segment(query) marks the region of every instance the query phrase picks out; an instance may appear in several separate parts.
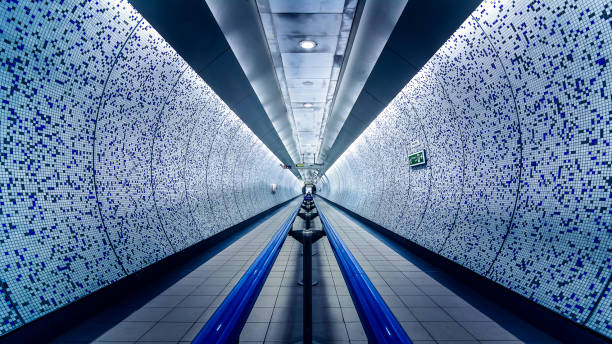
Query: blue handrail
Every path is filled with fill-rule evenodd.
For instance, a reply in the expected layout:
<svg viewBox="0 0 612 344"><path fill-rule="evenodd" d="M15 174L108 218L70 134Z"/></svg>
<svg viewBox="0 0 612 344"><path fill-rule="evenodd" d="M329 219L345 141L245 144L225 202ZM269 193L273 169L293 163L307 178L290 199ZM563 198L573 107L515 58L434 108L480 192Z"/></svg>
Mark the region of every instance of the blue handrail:
<svg viewBox="0 0 612 344"><path fill-rule="evenodd" d="M241 332L261 290L286 238L302 202L300 202L256 259L198 334L191 343L226 343L237 342Z"/></svg>
<svg viewBox="0 0 612 344"><path fill-rule="evenodd" d="M357 310L362 324L368 338L369 342L380 343L413 343L406 333L353 255L346 246L322 211L317 207L318 213L331 246L345 280L355 306Z"/></svg>

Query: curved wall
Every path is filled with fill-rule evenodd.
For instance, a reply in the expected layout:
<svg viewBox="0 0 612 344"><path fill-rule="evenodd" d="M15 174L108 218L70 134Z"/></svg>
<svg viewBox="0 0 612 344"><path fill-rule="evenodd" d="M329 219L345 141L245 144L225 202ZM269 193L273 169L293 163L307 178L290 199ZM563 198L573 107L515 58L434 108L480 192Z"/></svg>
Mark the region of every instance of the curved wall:
<svg viewBox="0 0 612 344"><path fill-rule="evenodd" d="M612 103L610 87L612 83L612 6L605 1L500 1L486 0L463 24L358 139L329 170L318 186L319 193L351 210L532 300L576 322L612 338L612 297L610 293L610 275L612 271ZM425 149L428 159L427 166L408 167L408 154Z"/></svg>
<svg viewBox="0 0 612 344"><path fill-rule="evenodd" d="M126 1L111 0L100 2L66 1L60 3L3 2L0 6L0 138L0 271L0 335L18 327L261 212L298 194L301 185L292 173L280 168L280 162L141 16ZM277 184L276 194L271 193L272 183Z"/></svg>

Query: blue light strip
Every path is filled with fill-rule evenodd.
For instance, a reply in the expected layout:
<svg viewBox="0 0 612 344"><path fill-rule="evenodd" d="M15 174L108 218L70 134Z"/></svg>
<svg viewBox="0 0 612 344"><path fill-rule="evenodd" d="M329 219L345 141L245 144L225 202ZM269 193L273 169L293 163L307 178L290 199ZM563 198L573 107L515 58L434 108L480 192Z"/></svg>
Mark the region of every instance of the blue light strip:
<svg viewBox="0 0 612 344"><path fill-rule="evenodd" d="M362 324L370 343L413 343L406 333L353 255L346 246L320 208L316 208L333 251L345 280L355 306L357 310Z"/></svg>
<svg viewBox="0 0 612 344"><path fill-rule="evenodd" d="M299 202L297 206L256 259L223 302L191 343L228 343L237 342L241 332L261 290L286 238L302 202Z"/></svg>

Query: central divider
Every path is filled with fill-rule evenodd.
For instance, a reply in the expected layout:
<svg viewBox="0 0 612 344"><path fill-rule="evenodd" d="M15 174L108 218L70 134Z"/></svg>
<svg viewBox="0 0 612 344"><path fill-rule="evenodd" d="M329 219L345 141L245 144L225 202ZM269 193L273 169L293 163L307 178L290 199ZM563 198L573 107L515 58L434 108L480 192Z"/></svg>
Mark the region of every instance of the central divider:
<svg viewBox="0 0 612 344"><path fill-rule="evenodd" d="M348 288L354 304L357 310L363 327L370 343L413 343L410 339L366 274L319 207L317 207L318 214Z"/></svg>
<svg viewBox="0 0 612 344"><path fill-rule="evenodd" d="M238 342L240 334L263 286L271 269L290 230L302 203L300 201L293 211L260 254L239 281L191 343L233 343Z"/></svg>

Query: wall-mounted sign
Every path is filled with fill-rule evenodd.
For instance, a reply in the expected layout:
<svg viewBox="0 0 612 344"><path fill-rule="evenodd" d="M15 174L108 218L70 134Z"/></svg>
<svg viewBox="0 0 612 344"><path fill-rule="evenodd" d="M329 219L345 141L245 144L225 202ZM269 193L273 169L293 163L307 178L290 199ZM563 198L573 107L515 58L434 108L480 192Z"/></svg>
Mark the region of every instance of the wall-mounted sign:
<svg viewBox="0 0 612 344"><path fill-rule="evenodd" d="M423 150L409 155L409 165L412 167L426 164L426 160L425 151Z"/></svg>
<svg viewBox="0 0 612 344"><path fill-rule="evenodd" d="M413 141L410 144L411 148L415 148L419 146L420 145L420 141L417 139Z"/></svg>

